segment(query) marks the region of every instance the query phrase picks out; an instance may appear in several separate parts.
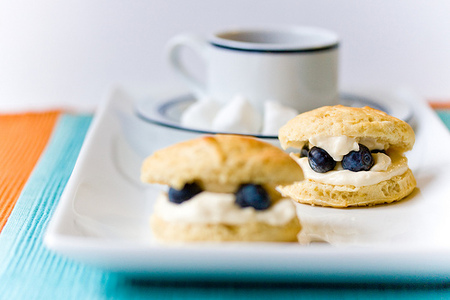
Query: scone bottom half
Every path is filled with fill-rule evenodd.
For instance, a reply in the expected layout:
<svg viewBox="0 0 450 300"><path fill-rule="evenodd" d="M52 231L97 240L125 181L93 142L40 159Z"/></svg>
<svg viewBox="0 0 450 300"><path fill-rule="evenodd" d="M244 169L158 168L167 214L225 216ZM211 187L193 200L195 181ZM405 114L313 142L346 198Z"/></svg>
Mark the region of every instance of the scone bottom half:
<svg viewBox="0 0 450 300"><path fill-rule="evenodd" d="M249 241L290 242L297 241L297 235L301 228L294 206L290 198L288 203L275 188L278 184L286 184L302 180L303 176L301 169L289 155L282 150L270 144L254 138L235 135L215 135L201 137L176 144L157 151L147 158L142 165L141 178L143 182L168 185L169 189L167 193L162 193L156 202L154 213L151 217L151 228L157 240L164 242L226 241ZM280 209L286 209L290 212L280 212ZM272 221L264 220L264 214ZM278 217L283 218L283 221L273 219Z"/></svg>
<svg viewBox="0 0 450 300"><path fill-rule="evenodd" d="M407 164L407 160L403 153L412 149L415 139L414 131L409 124L378 110L369 107L357 108L338 105L323 107L301 114L287 122L279 131L279 139L283 149L294 148L299 153L291 153L291 157L301 166L306 180L281 186L277 189L286 197L290 197L300 203L323 206L337 207L366 206L389 203L403 199L413 191L416 185L415 179Z"/></svg>

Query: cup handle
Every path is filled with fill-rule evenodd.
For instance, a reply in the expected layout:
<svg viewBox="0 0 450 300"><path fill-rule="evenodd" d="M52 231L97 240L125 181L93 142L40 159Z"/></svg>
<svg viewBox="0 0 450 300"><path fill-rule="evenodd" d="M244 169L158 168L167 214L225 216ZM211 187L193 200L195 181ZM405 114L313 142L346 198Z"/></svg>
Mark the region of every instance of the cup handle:
<svg viewBox="0 0 450 300"><path fill-rule="evenodd" d="M206 52L208 44L204 38L195 35L188 34L176 36L171 39L167 45L167 53L168 59L170 64L176 72L187 84L193 91L197 97L202 97L206 95L206 85L202 82L193 76L191 72L189 72L185 65L182 61L181 56L181 51L183 47L187 47L194 51L202 59L207 62Z"/></svg>

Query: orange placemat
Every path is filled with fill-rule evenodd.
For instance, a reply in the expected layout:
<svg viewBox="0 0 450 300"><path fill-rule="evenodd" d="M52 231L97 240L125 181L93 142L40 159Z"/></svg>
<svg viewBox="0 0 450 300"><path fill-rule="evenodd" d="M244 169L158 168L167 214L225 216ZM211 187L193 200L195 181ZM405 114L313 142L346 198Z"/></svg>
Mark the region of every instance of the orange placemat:
<svg viewBox="0 0 450 300"><path fill-rule="evenodd" d="M429 104L433 109L438 110L450 110L450 100L448 101L435 101L431 100L430 99Z"/></svg>
<svg viewBox="0 0 450 300"><path fill-rule="evenodd" d="M60 113L59 111L49 111L45 112L4 115L0 115L0 231L2 230L23 188L35 165L46 146L54 127Z"/></svg>

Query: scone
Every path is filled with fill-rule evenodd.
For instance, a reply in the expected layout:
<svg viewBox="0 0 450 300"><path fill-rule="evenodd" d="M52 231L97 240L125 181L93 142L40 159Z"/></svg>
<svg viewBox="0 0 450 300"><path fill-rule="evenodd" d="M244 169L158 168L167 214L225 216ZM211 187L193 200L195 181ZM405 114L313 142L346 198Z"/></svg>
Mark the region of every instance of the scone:
<svg viewBox="0 0 450 300"><path fill-rule="evenodd" d="M301 228L293 201L282 197L275 189L277 185L290 183L303 179L302 170L289 155L277 147L253 138L235 135L213 135L185 141L157 151L146 159L142 165L141 178L143 182L169 185L169 190L160 194L156 202L150 222L153 233L157 240L165 242L212 241L253 241L288 242L295 241Z"/></svg>
<svg viewBox="0 0 450 300"><path fill-rule="evenodd" d="M305 180L288 185L281 185L278 189L284 196L289 197L299 202L314 205L337 207L366 206L393 202L402 199L411 193L416 185L416 181L407 163L407 159L402 153L412 149L415 139L414 131L409 124L370 107L356 108L338 105L319 108L299 115L292 119L279 130L279 139L283 149L292 148L302 149L299 154L290 153L304 171Z"/></svg>

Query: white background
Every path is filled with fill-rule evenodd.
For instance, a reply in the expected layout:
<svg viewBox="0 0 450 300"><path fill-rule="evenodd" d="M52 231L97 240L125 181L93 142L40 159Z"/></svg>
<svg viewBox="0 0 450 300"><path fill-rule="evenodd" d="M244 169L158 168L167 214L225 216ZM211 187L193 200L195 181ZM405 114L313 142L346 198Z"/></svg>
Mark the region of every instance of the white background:
<svg viewBox="0 0 450 300"><path fill-rule="evenodd" d="M218 29L250 25L309 25L323 27L336 31L342 38L341 47L340 81L341 86L411 87L424 97L436 99L450 99L450 0L349 1L326 0L308 1L269 0L261 1L229 0L224 1L190 0L77 0L53 1L18 0L0 2L0 108L4 110L14 106L33 108L44 105L94 107L112 84L122 82L152 84L180 82L168 66L164 53L164 46L171 37L179 33L190 32L207 34Z"/></svg>

